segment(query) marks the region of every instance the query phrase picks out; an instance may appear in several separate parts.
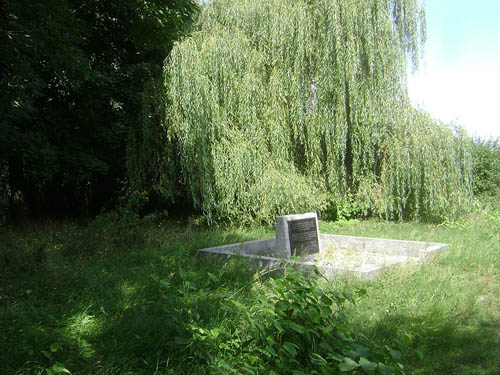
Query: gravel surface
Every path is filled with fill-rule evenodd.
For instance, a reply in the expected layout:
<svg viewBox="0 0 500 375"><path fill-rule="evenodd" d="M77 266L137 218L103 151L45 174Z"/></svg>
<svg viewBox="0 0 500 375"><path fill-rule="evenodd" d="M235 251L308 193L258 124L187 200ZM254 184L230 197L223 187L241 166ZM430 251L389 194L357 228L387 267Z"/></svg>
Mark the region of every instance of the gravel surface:
<svg viewBox="0 0 500 375"><path fill-rule="evenodd" d="M343 249L329 248L317 256L315 260L315 265L322 267L326 266L356 271L368 271L376 269L382 266L388 266L401 263L418 262L418 258L408 257L410 256L388 255L365 251L359 251L352 249Z"/></svg>

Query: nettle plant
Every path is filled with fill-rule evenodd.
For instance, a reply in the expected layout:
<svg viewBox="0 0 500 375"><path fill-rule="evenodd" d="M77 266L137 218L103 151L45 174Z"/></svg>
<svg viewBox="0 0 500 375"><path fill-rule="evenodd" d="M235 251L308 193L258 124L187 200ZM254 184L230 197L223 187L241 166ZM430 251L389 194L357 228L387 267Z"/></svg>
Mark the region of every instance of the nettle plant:
<svg viewBox="0 0 500 375"><path fill-rule="evenodd" d="M201 313L179 293L177 299L172 299L172 289L168 292L170 304L167 308L170 317L174 317L179 328L174 341L190 358L194 358L199 366L214 374L334 374L338 373L365 374L405 374L403 362L405 356L416 354L404 341L394 340L393 347L377 343L359 333L359 329L352 324L345 312L345 304L350 303L355 304L357 296L365 294L364 290L359 289L354 293L333 291L324 283L318 282L319 272L307 275L290 267L285 267L283 276L279 278L256 278L252 283L252 292L258 297L252 301L238 301L233 293L229 293L217 303L218 313L224 315L224 323L211 327L211 320ZM199 290L194 281L186 277L183 283L194 290ZM211 273L207 279L219 285L220 279Z"/></svg>

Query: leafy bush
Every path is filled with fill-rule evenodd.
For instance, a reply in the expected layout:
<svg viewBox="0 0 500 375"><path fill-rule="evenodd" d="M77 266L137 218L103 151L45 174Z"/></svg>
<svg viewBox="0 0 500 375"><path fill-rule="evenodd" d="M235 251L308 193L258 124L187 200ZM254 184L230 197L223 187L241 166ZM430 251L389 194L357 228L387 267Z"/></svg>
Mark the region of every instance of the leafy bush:
<svg viewBox="0 0 500 375"><path fill-rule="evenodd" d="M232 292L211 308L224 316L224 324L213 323L203 312L208 306L192 304L199 286L195 280L196 275L182 272L183 287L176 290L169 282L161 281L165 300L165 308L172 320L172 325L179 327L172 344L179 350L196 361L196 366L202 366L211 374L330 374L339 372L357 374L404 374L403 357L410 352L401 341L395 340L400 350L375 342L357 333L357 329L351 322L344 309L345 303L356 303L355 295L348 292L339 293L298 271L287 267L283 278L258 278L252 282L255 301L239 301ZM217 284L221 281L216 275L209 273L207 278ZM359 289L356 294L363 295L364 291Z"/></svg>
<svg viewBox="0 0 500 375"><path fill-rule="evenodd" d="M496 198L500 197L500 138L487 140L481 139L475 139L473 146L473 173L474 177L473 182L473 190L475 195L481 197L492 197Z"/></svg>

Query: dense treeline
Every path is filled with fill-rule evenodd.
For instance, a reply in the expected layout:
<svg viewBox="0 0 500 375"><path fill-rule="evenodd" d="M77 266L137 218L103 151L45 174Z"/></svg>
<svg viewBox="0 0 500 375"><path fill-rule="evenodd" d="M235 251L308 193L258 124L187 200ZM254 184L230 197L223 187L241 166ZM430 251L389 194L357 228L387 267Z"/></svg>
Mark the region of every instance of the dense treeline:
<svg viewBox="0 0 500 375"><path fill-rule="evenodd" d="M156 102L164 104L166 112L156 111L155 116L164 120L150 123L143 130L144 136L136 138L135 150L148 149L147 159L142 152L130 153L129 169L138 189L155 191L167 199L189 198L191 205L200 210L211 220L272 221L275 214L309 210L328 212L337 217L350 214L377 215L389 218L414 218L437 219L456 214L471 197L471 177L472 167L469 138L459 129L453 129L436 123L427 115L411 107L407 98L406 75L408 64L417 67L421 44L425 38L425 21L420 2L413 0L388 1L384 0L291 1L279 0L213 0L204 11L192 36L175 46L165 66L165 92L155 98Z"/></svg>
<svg viewBox="0 0 500 375"><path fill-rule="evenodd" d="M14 214L28 210L32 213L73 211L81 213L98 209L115 196L120 188L119 181L126 177L125 156L128 134L139 122L144 84L160 76L162 63L173 43L187 30L197 9L195 0L112 1L82 0L1 0L0 5L0 175L1 194L10 198L10 212Z"/></svg>
<svg viewBox="0 0 500 375"><path fill-rule="evenodd" d="M473 163L474 184L473 185L474 194L484 200L490 200L495 203L496 206L499 207L500 189L500 138L494 139L483 139L479 138L474 140Z"/></svg>
<svg viewBox="0 0 500 375"><path fill-rule="evenodd" d="M194 0L114 1L52 0L46 1L0 0L0 220L8 206L13 218L25 214L92 213L116 204L116 198L129 191L129 208L140 209L148 198L155 208L173 204L203 213L209 220L270 221L278 213L316 210L331 218L359 215L377 215L388 218L438 219L458 213L474 194L498 194L498 143L471 140L463 131L436 123L426 114L411 107L407 97L406 74L409 64L416 68L425 34L425 16L419 0L317 0L313 1L215 0L204 8L191 36L175 46L161 73L162 63L174 44L190 31L198 8Z"/></svg>

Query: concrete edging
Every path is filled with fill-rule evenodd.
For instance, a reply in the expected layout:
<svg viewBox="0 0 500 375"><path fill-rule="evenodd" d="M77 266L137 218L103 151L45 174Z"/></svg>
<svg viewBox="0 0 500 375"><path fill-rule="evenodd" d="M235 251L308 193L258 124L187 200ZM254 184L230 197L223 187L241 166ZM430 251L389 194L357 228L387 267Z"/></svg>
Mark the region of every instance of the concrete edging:
<svg viewBox="0 0 500 375"><path fill-rule="evenodd" d="M375 238L324 234L320 234L321 253L331 246L341 249L348 249L356 251L374 253L389 256L395 255L407 257L407 261L415 260L421 263L427 260L430 256L447 248L449 244ZM281 267L283 262L287 260L276 247L276 237L268 239L244 242L207 248L198 250L198 254L200 258L224 262L233 257L241 258L254 269L264 269L269 270ZM360 270L329 266L318 266L319 270L327 279L331 280L341 275L349 274L365 280L374 280L390 269L406 262L400 261L382 265L376 265ZM315 264L313 259L308 256L302 261L290 261L290 264L300 268L311 269Z"/></svg>

